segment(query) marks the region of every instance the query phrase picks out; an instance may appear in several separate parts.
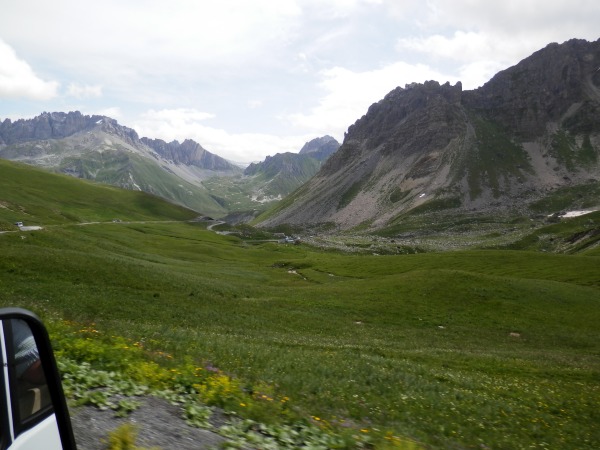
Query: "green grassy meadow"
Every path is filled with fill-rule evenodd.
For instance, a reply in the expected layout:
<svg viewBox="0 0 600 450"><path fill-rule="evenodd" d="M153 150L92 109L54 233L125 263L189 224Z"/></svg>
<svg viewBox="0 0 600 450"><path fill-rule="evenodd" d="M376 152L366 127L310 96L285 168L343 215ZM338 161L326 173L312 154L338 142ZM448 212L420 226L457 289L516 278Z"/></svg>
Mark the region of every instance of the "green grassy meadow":
<svg viewBox="0 0 600 450"><path fill-rule="evenodd" d="M594 249L571 255L513 250L477 250L385 256L339 253L302 246L256 243L207 231L202 224L186 222L191 213L177 208L173 211L155 198L129 199L130 193L114 194L110 212L84 213L97 207L92 201L78 208L70 196L62 203L57 199L81 185L60 177L70 188L48 187L52 199L15 193L2 179L0 222L10 225L19 211L29 211L35 224L53 223L41 231L0 234L0 304L30 308L48 321L74 324L144 345L146 351L171 355L170 368L190 363L217 368L246 387L268 386L272 397L287 399L294 414L312 424L372 437L375 448L402 448L396 437L407 437L427 448L557 449L561 448L600 449L600 254ZM86 221L93 216L106 222L75 227L75 220L60 219L59 210ZM91 186L79 200L105 196L103 187ZM112 217L138 219L140 223L110 223ZM243 402L234 411L244 417ZM165 222L170 214L177 222Z"/></svg>
<svg viewBox="0 0 600 450"><path fill-rule="evenodd" d="M73 224L96 221L110 221L116 219L131 221L154 220L190 220L198 215L186 208L161 201L156 197L137 191L128 191L111 186L79 180L65 175L59 175L25 165L0 160L0 231L15 231L15 221L22 221L26 225L34 225L43 226Z"/></svg>

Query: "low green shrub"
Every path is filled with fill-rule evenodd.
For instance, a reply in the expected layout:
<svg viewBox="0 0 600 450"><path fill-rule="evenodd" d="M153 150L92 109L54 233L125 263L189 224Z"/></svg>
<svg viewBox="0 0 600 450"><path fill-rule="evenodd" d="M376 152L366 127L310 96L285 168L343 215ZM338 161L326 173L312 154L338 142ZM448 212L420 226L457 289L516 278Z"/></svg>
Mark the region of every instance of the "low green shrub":
<svg viewBox="0 0 600 450"><path fill-rule="evenodd" d="M120 426L110 433L108 439L108 450L160 450L158 447L146 448L136 446L138 431L134 424L127 423Z"/></svg>

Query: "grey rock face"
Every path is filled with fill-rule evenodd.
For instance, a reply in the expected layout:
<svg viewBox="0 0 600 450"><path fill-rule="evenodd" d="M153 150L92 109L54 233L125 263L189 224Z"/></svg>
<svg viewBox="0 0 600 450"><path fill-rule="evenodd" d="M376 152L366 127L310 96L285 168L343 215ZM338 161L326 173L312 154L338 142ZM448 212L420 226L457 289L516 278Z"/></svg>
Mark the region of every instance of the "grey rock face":
<svg viewBox="0 0 600 450"><path fill-rule="evenodd" d="M79 111L66 113L59 112L49 113L44 113L32 119L27 120L21 119L13 122L9 119L4 120L0 126L0 139L7 145L35 140L59 139L67 137L81 131L94 128L97 124L97 122L103 120L102 116L84 116Z"/></svg>
<svg viewBox="0 0 600 450"><path fill-rule="evenodd" d="M323 161L331 155L337 151L340 146L339 142L334 138L328 135L322 137L316 138L306 143L305 144L300 151L299 154L309 154L313 157L321 161Z"/></svg>
<svg viewBox="0 0 600 450"><path fill-rule="evenodd" d="M587 121L593 123L589 115L598 120L599 113L598 104L600 100L600 41L592 42L574 39L560 45L553 43L538 51L515 66L500 72L479 89L465 93L464 100L465 106L500 124L520 139L533 139L544 134L548 123L560 121L567 114L574 114L571 108L578 110L584 108ZM572 121L576 131L576 121ZM600 121L594 121L600 127Z"/></svg>
<svg viewBox="0 0 600 450"><path fill-rule="evenodd" d="M333 223L345 229L368 223L375 229L433 199L445 207L474 211L520 208L540 198L538 193L600 179L600 41L571 40L563 44L551 44L512 67L499 73L483 86L473 91L463 91L460 82L453 86L432 81L396 88L368 109L366 114L349 127L342 145L323 165L320 171L295 196L293 202L265 221L265 225Z"/></svg>
<svg viewBox="0 0 600 450"><path fill-rule="evenodd" d="M228 170L236 170L236 167L223 158L211 153L206 150L199 144L193 140L187 139L181 144L176 140L169 143L159 139L142 138L141 141L166 159L173 161L177 164L192 165L209 170L225 171Z"/></svg>

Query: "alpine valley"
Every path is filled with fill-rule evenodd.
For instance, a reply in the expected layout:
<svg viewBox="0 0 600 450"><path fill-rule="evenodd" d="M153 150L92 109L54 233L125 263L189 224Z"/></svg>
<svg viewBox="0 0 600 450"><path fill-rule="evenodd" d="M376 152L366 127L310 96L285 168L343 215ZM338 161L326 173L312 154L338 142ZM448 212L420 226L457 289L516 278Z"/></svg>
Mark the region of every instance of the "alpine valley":
<svg viewBox="0 0 600 450"><path fill-rule="evenodd" d="M387 450L485 450L600 449L600 305L600 42L572 41L547 46L473 91L431 80L394 89L349 128L341 145L329 135L312 140L296 153L278 153L243 169L210 152L194 141L172 142L142 137L109 117L57 112L26 120L0 122L0 306L28 308L46 322L62 379L78 447L93 450L124 448L197 449L201 448ZM53 425L43 409L1 436L2 449L17 431L30 438L37 420Z"/></svg>
<svg viewBox="0 0 600 450"><path fill-rule="evenodd" d="M140 138L135 130L118 124L116 120L103 116L88 116L77 112L62 112L44 113L32 119L12 121L7 119L0 123L0 158L26 163L77 177L153 194L202 214L217 217L239 210L259 211L296 189L315 174L324 160L339 147L339 143L329 136L307 142L300 154L286 153L268 157L265 162L253 164L246 170L208 151L193 140L166 142L160 139Z"/></svg>
<svg viewBox="0 0 600 450"><path fill-rule="evenodd" d="M151 193L200 213L234 223L247 222L265 228L286 226L288 230L330 230L401 238L445 232L510 232L516 223L525 228L562 216L569 210L600 210L600 41L573 40L561 44L553 43L498 74L476 90L463 90L460 82L453 85L430 81L398 87L368 109L367 113L347 129L342 145L329 135L307 143L299 153L280 153L243 169L208 151L192 140L166 142L159 139L139 138L136 132L105 116L85 116L78 112L44 113L34 119L0 122L0 157L35 165L79 177ZM503 226L484 227L491 222Z"/></svg>

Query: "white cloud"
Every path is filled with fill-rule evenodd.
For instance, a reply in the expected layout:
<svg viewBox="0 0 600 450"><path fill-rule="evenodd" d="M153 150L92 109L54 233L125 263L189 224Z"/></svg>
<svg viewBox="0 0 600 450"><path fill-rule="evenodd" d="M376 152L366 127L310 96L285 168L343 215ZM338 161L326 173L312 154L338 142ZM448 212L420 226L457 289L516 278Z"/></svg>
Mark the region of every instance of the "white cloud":
<svg viewBox="0 0 600 450"><path fill-rule="evenodd" d="M138 82L148 77L172 76L197 78L209 69L240 67L259 61L272 60L294 31L301 10L295 0L253 0L232 0L213 2L201 2L185 0L173 0L169 2L124 2L120 0L105 0L101 2L82 2L78 0L64 0L50 4L44 1L35 1L35 14L31 14L32 2L15 2L4 6L0 20L0 31L18 42L31 54L42 58L49 54L57 64L70 71L104 80L107 85L121 85L127 82ZM27 27L14 17L27 17ZM57 34L57 24L63 24ZM75 19L64 22L67 16Z"/></svg>
<svg viewBox="0 0 600 450"><path fill-rule="evenodd" d="M263 101L261 100L256 99L252 100L248 100L247 104L250 109L255 109L259 108L263 106Z"/></svg>
<svg viewBox="0 0 600 450"><path fill-rule="evenodd" d="M422 38L414 37L400 38L397 43L398 50L411 50L429 54L439 58L444 58L462 61L470 61L481 58L487 58L491 55L490 51L494 47L487 36L472 32L456 31L451 38L438 34Z"/></svg>
<svg viewBox="0 0 600 450"><path fill-rule="evenodd" d="M170 109L156 110L152 109L143 114L142 115L143 120L154 121L163 121L180 127L185 126L191 123L195 123L209 119L214 118L214 114L193 109L183 108L176 109Z"/></svg>
<svg viewBox="0 0 600 450"><path fill-rule="evenodd" d="M319 100L319 104L308 113L300 113L292 114L287 117L294 125L318 135L331 134L340 140L349 126L366 113L369 106L383 98L390 91L399 86L403 87L407 84L414 82L421 83L428 80L436 80L442 83L449 81L453 83L459 80L455 77L448 77L425 65L413 65L402 62L398 62L373 71L355 72L339 67L323 71L320 85L325 91L325 95Z"/></svg>
<svg viewBox="0 0 600 450"><path fill-rule="evenodd" d="M461 81L463 86L463 90L468 90L475 89L481 86L491 79L494 75L508 66L508 64L492 60L482 60L468 63L461 65L458 69L457 79Z"/></svg>
<svg viewBox="0 0 600 450"><path fill-rule="evenodd" d="M452 36L448 37L438 34L422 38L411 37L398 39L396 48L401 52L407 50L420 53L429 57L439 65L449 61L457 66L456 73L462 82L465 89L474 89L485 83L499 71L519 61L518 55L523 52L523 44L517 40L498 40L485 33L456 31Z"/></svg>
<svg viewBox="0 0 600 450"><path fill-rule="evenodd" d="M108 117L116 120L120 120L123 116L121 109L118 107L107 107L109 108L98 109L100 110L96 110L90 115L100 115Z"/></svg>
<svg viewBox="0 0 600 450"><path fill-rule="evenodd" d="M78 99L93 98L97 98L102 96L102 86L98 85L84 85L76 83L70 83L67 89L67 95L74 97Z"/></svg>
<svg viewBox="0 0 600 450"><path fill-rule="evenodd" d="M478 87L500 70L511 66L552 42L563 42L571 38L598 39L597 21L600 16L600 2L585 0L572 0L568 4L561 0L504 0L500 2L483 2L476 0L429 0L427 4L427 11L423 16L421 25L422 35L398 37L396 48L401 53L407 51L420 54L432 63L439 64L453 62L461 65L459 73L468 75L463 80L466 88Z"/></svg>
<svg viewBox="0 0 600 450"><path fill-rule="evenodd" d="M24 98L38 100L47 100L56 97L59 85L59 83L54 81L45 81L37 76L31 67L26 61L19 59L12 47L0 39L0 98Z"/></svg>
<svg viewBox="0 0 600 450"><path fill-rule="evenodd" d="M544 45L556 39L563 40L576 37L596 40L598 36L598 19L600 12L600 3L593 0L539 0L509 0L484 2L477 0L431 0L427 2L429 13L424 27L445 27L454 29L487 31L491 36L501 34L512 39L519 36L526 36L530 39L539 39L538 45Z"/></svg>

